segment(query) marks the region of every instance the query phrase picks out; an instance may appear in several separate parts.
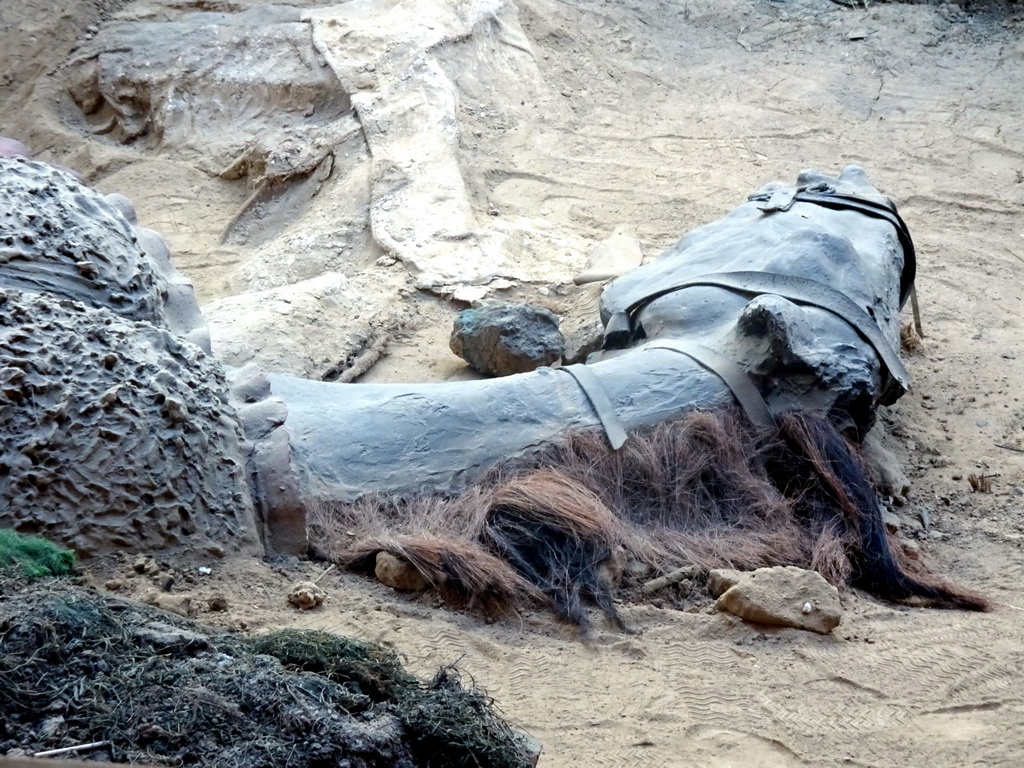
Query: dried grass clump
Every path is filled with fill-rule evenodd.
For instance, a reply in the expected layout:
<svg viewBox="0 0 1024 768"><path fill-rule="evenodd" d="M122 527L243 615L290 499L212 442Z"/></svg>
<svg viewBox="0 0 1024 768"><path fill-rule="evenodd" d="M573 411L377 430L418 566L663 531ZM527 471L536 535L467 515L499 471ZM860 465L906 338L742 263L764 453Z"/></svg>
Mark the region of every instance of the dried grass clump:
<svg viewBox="0 0 1024 768"><path fill-rule="evenodd" d="M615 586L602 577L602 568L616 553L662 572L686 564L702 569L725 567L748 570L780 564L815 569L833 584L861 586L888 600L922 596L940 607L986 608L985 600L922 574L909 574L898 549L889 545L876 495L852 447L827 420L804 414L782 414L774 431L752 427L738 411L691 414L633 434L620 451L612 451L600 431L576 433L528 461L503 466L462 494L405 499L371 498L349 505L322 505L312 521L311 538L322 556L347 567L370 570L377 551L385 550L413 565L430 584L468 597L511 605L541 595L559 614L586 629L585 601L594 601L615 624L623 625L613 601Z"/></svg>
<svg viewBox="0 0 1024 768"><path fill-rule="evenodd" d="M422 681L405 671L393 651L378 645L315 631L286 630L254 638L213 633L192 622L137 604L101 596L65 583L0 582L0 755L15 747L32 752L74 744L108 742L104 758L116 762L207 766L211 768L274 768L347 765L356 768L452 766L456 768L525 768L536 763L529 745L500 718L489 696L472 686L463 686L457 670L446 666L430 681Z"/></svg>

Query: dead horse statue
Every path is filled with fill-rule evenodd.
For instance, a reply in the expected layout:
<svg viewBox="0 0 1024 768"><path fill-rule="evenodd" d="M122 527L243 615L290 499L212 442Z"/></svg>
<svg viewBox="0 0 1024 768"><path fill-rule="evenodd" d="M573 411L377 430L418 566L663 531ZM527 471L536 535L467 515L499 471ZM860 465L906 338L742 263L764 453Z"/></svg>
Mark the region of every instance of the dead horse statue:
<svg viewBox="0 0 1024 768"><path fill-rule="evenodd" d="M909 387L908 374L899 356L900 311L914 289L915 263L913 242L893 203L872 186L863 170L851 165L836 178L805 170L794 185L770 183L725 217L690 232L658 258L612 281L602 293L601 317L605 327L604 349L583 364L484 381L428 384L345 385L271 376L272 391L288 405L286 425L303 496L346 505L372 494L408 499L428 492L448 497L479 481L498 464L512 465L512 475L556 462L548 449L585 430L602 430L612 453L656 426L693 413L723 411L739 403L759 454L760 472L810 525L848 550L838 578L888 599L924 598L940 607L986 609L985 599L924 575L910 575L888 541L877 496L853 449L874 423L877 406L894 403ZM479 537L569 617L585 623L578 598L592 596L614 618L611 599L596 577L596 565L610 551L608 541L587 543L577 527L551 524L557 494L536 504L547 509L547 518L513 489L516 504L503 504L509 493L494 495ZM458 582L459 574L428 572L428 580ZM416 563L413 539L401 551ZM366 549L341 554L350 564ZM591 488L605 501L609 489Z"/></svg>

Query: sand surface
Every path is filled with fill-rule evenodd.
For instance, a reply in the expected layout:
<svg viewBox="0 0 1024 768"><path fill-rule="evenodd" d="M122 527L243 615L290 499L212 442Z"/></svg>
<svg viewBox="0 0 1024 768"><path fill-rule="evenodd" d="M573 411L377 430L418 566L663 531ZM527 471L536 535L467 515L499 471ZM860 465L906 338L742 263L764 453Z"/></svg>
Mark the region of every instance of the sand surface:
<svg viewBox="0 0 1024 768"><path fill-rule="evenodd" d="M857 10L824 0L777 3L734 0L588 2L521 0L517 14L539 76L526 100L522 83L509 83L508 92L462 82L457 153L473 211L516 229L532 266L494 294L544 303L572 320L594 302L566 278L585 265L585 251L622 224L632 228L649 259L687 230L724 213L768 179L791 179L804 166L832 172L851 162L866 167L875 185L894 198L917 243L924 344L908 361L914 390L882 416L912 489L895 511L933 569L988 594L1000 607L985 616L894 607L853 592L842 596L848 613L832 636L758 629L722 615L626 605L624 613L639 635L599 629L587 644L544 612L492 624L421 597L404 597L354 575L331 573L322 580L331 597L317 612L297 613L283 599L292 582L323 570L320 565L209 560L214 574L183 585L200 604L214 592L228 597L229 611L201 617L236 627L317 626L390 644L420 673L455 661L495 697L507 717L545 743L541 766L927 766L1024 765L1024 278L1024 9L869 3ZM96 134L60 85L61 65L111 19L261 4L82 0L63 4L25 0L0 5L0 132L28 143L43 159L79 168L100 190L121 192L136 201L141 222L162 232L205 302L253 289L237 271L254 254L261 216L293 226L312 208L286 195L247 212L249 226L234 239L221 237L253 189L206 172L193 152ZM401 261L381 281L375 305L405 318L368 381L437 380L468 375L445 344L453 315L461 306L405 280ZM128 561L95 563L97 581L130 572ZM991 493L972 493L969 474L990 477ZM139 595L147 585L133 576L121 590ZM356 260L346 267L353 276L368 262Z"/></svg>

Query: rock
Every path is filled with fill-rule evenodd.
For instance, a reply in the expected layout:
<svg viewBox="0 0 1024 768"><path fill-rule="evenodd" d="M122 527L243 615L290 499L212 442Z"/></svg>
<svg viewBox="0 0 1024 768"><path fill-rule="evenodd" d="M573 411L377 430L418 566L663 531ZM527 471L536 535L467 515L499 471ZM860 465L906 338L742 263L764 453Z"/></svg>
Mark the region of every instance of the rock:
<svg viewBox="0 0 1024 768"><path fill-rule="evenodd" d="M911 560L919 560L921 552L919 543L908 540L902 542L902 548L905 556Z"/></svg>
<svg viewBox="0 0 1024 768"><path fill-rule="evenodd" d="M150 556L139 556L133 564L133 569L136 573L154 576L160 573L160 567Z"/></svg>
<svg viewBox="0 0 1024 768"><path fill-rule="evenodd" d="M191 597L186 595L176 595L161 593L154 589L147 592L143 597L143 602L154 606L162 610L180 615L184 617L192 617L193 613L191 602Z"/></svg>
<svg viewBox="0 0 1024 768"><path fill-rule="evenodd" d="M716 608L734 614L747 621L764 625L790 627L826 634L840 624L842 612L837 589L828 583L817 573L793 567L787 566L758 569L723 593L716 603Z"/></svg>
<svg viewBox="0 0 1024 768"><path fill-rule="evenodd" d="M560 331L558 318L549 310L526 304L493 303L462 311L456 319L450 341L451 349L479 372L495 376L502 376L531 371L554 362L560 358L564 347L564 339Z"/></svg>
<svg viewBox="0 0 1024 768"><path fill-rule="evenodd" d="M288 596L288 602L303 610L309 610L322 605L326 598L327 594L319 585L312 581L298 582L292 589Z"/></svg>
<svg viewBox="0 0 1024 768"><path fill-rule="evenodd" d="M104 587L109 591L116 591L120 590L124 583L119 579L111 579L105 582Z"/></svg>
<svg viewBox="0 0 1024 768"><path fill-rule="evenodd" d="M154 582L159 589L164 592L171 592L172 589L175 582L175 577L171 574L163 572L159 574L154 578Z"/></svg>
<svg viewBox="0 0 1024 768"><path fill-rule="evenodd" d="M749 574L733 569L713 569L708 572L706 584L708 590L711 595L715 597L719 597L749 575Z"/></svg>
<svg viewBox="0 0 1024 768"><path fill-rule="evenodd" d="M899 533L902 527L902 520L899 515L889 511L882 511L882 519L888 531L894 534Z"/></svg>
<svg viewBox="0 0 1024 768"><path fill-rule="evenodd" d="M381 551L377 554L375 566L375 575L379 582L398 591L423 591L428 587L428 583L418 571L410 564L385 551Z"/></svg>
<svg viewBox="0 0 1024 768"><path fill-rule="evenodd" d="M206 650L210 648L209 639L204 635L194 631L177 627L163 622L154 621L134 629L132 633L134 637L149 644L158 652L162 652L174 649L182 649L191 651Z"/></svg>
<svg viewBox="0 0 1024 768"><path fill-rule="evenodd" d="M217 596L210 597L207 602L209 610L215 612L225 611L229 606L227 598L221 595L215 595Z"/></svg>
<svg viewBox="0 0 1024 768"><path fill-rule="evenodd" d="M57 715L45 719L41 724L39 728L39 734L42 739L50 739L57 735L65 726L65 717Z"/></svg>

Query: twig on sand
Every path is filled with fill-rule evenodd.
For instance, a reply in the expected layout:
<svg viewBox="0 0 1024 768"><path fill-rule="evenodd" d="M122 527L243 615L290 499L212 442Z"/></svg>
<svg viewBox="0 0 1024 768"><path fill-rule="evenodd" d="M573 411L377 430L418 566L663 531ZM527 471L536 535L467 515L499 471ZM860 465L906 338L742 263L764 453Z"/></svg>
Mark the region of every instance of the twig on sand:
<svg viewBox="0 0 1024 768"><path fill-rule="evenodd" d="M697 575L701 571L697 566L691 565L679 568L663 576L651 580L645 583L642 587L643 594L651 594L667 587Z"/></svg>
<svg viewBox="0 0 1024 768"><path fill-rule="evenodd" d="M317 577L313 581L314 583L318 583L332 571L335 569L336 565L332 563Z"/></svg>
<svg viewBox="0 0 1024 768"><path fill-rule="evenodd" d="M333 380L331 376L335 369L324 375L324 380L332 380L338 383L349 383L353 382L364 374L383 357L389 342L389 335L381 329L373 332L369 343L363 352L351 366L341 371Z"/></svg>
<svg viewBox="0 0 1024 768"><path fill-rule="evenodd" d="M37 752L32 755L37 758L55 756L73 752L97 748L110 745L112 743L108 740L103 740L89 743L60 748Z"/></svg>
<svg viewBox="0 0 1024 768"><path fill-rule="evenodd" d="M923 332L920 310L916 291L916 287L911 289L911 295L910 295L915 329L921 339L925 338L925 334Z"/></svg>

